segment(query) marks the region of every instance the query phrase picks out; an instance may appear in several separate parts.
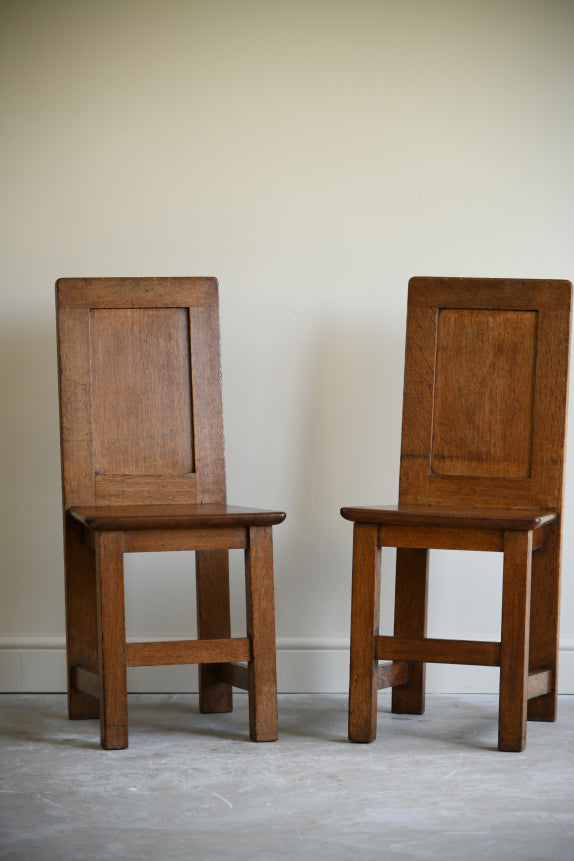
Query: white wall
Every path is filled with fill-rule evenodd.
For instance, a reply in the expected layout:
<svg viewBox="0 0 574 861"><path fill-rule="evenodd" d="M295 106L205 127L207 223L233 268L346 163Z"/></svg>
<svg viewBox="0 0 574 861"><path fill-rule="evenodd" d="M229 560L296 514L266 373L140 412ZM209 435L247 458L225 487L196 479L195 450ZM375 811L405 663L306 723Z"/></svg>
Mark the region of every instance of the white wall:
<svg viewBox="0 0 574 861"><path fill-rule="evenodd" d="M341 505L394 502L397 495L407 280L413 274L574 277L574 113L574 3L549 1L435 0L318 2L138 0L4 0L1 9L2 114L1 355L2 362L0 684L3 689L54 690L64 685L62 648L64 630L55 331L53 283L59 275L216 275L220 279L229 501L238 504L285 508L289 519L276 530L276 588L280 681L282 690L345 690L350 596L351 526L337 514ZM436 553L431 576L430 635L498 638L500 567L494 556ZM187 554L127 558L128 626L131 637L182 636L195 632L192 561ZM574 691L574 476L568 471L564 557L562 689ZM496 689L496 670L432 667L430 687L436 690ZM191 670L133 670L131 688L173 688L189 684ZM234 626L241 632L241 558L234 561ZM383 618L388 629L392 586L386 580Z"/></svg>

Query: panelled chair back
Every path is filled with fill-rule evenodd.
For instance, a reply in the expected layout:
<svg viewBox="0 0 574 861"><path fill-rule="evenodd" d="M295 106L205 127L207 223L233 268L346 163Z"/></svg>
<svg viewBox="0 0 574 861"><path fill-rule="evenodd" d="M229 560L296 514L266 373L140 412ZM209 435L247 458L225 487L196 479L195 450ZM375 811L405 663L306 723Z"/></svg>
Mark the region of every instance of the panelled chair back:
<svg viewBox="0 0 574 861"><path fill-rule="evenodd" d="M100 718L102 747L123 749L128 744L126 667L199 663L200 711L223 712L232 710L231 686L249 690L250 734L254 741L274 740L277 736L273 569L271 527L284 519L284 513L227 506L226 495L219 348L218 287L214 278L59 279L56 286L58 333L69 701L70 718ZM198 640L125 644L123 553L165 550L195 550ZM228 549L244 548L246 563L247 636L231 639Z"/></svg>
<svg viewBox="0 0 574 861"><path fill-rule="evenodd" d="M556 716L560 567L567 391L572 287L569 281L447 278L413 278L409 283L399 505L342 509L342 516L354 522L349 736L352 741L370 742L376 735L377 688L392 687L392 712L418 714L424 711L425 662L500 666L499 750L522 751L526 740L526 719L552 721ZM426 638L428 549L499 551L504 553L501 639L499 643ZM380 546L397 547L394 636L379 636L380 552Z"/></svg>

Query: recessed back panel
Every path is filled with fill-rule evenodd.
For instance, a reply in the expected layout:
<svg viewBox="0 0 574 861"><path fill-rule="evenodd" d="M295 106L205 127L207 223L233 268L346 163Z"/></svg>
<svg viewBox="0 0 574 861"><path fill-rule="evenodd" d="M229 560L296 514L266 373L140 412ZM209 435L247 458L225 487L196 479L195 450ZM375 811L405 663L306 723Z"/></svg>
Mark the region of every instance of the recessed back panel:
<svg viewBox="0 0 574 861"><path fill-rule="evenodd" d="M442 309L438 317L435 394L432 443L431 472L440 475L529 477L532 469L534 386L537 346L537 311L497 311L458 309Z"/></svg>
<svg viewBox="0 0 574 861"><path fill-rule="evenodd" d="M143 475L186 473L193 471L192 415L190 393L189 313L186 308L162 308L158 309L97 309L90 312L91 367L93 402L94 464L96 474Z"/></svg>

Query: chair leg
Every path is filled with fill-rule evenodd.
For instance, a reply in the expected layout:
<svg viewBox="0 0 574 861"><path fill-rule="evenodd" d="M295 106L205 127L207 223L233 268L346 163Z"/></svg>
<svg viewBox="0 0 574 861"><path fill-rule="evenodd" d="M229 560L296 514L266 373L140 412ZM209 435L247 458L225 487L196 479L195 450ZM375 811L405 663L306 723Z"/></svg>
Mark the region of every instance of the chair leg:
<svg viewBox="0 0 574 861"><path fill-rule="evenodd" d="M364 743L373 741L376 736L377 714L377 661L375 657L375 638L379 632L380 604L380 549L377 542L377 525L355 523L354 529L353 550L350 670L349 703L349 740Z"/></svg>
<svg viewBox="0 0 574 861"><path fill-rule="evenodd" d="M499 751L523 751L526 744L527 687L528 683L530 591L532 556L532 531L522 532L504 532L504 555L501 650L499 724Z"/></svg>
<svg viewBox="0 0 574 861"><path fill-rule="evenodd" d="M127 708L127 690L123 550L123 532L103 532L96 535L96 569L97 575L99 670L101 689L100 712L101 744L105 749L122 749L128 747Z"/></svg>
<svg viewBox="0 0 574 861"><path fill-rule="evenodd" d="M249 715L250 736L253 741L272 741L278 738L275 622L273 569L272 527L254 527L249 529L249 540L245 555L247 633L251 640L252 655L248 667Z"/></svg>
<svg viewBox="0 0 574 861"><path fill-rule="evenodd" d="M533 552L532 565L530 627L530 670L551 669L553 677L552 692L528 701L527 715L528 720L543 721L555 721L557 714L557 681L559 638L559 616L561 552L561 520L548 527L543 547Z"/></svg>
<svg viewBox="0 0 574 861"><path fill-rule="evenodd" d="M95 554L82 542L82 527L68 517L65 526L66 637L68 676L68 713L70 719L93 719L99 717L99 700L73 688L71 677L72 667L79 666L94 673L98 673L98 652L96 578Z"/></svg>
<svg viewBox="0 0 574 861"><path fill-rule="evenodd" d="M196 551L196 582L198 638L225 639L231 637L229 574L229 558L227 550L215 550L211 551ZM232 685L221 682L219 675L221 664L200 664L198 668L199 676L199 707L201 713L220 713L232 711Z"/></svg>
<svg viewBox="0 0 574 861"><path fill-rule="evenodd" d="M394 635L398 637L422 638L426 636L428 579L428 549L419 549L397 548L395 600ZM425 687L426 663L419 661L408 661L407 666L407 684L392 687L392 712L402 714L423 714L425 709Z"/></svg>

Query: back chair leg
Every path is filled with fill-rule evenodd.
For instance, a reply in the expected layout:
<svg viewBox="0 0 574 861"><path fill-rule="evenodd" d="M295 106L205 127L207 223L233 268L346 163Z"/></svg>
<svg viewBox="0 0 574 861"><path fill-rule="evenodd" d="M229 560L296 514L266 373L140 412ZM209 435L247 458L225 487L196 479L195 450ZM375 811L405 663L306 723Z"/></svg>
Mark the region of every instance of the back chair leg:
<svg viewBox="0 0 574 861"><path fill-rule="evenodd" d="M355 523L354 528L351 627L351 644L349 706L349 740L356 742L371 742L376 738L377 715L377 661L375 657L375 638L379 632L380 604L381 554L377 539L377 525Z"/></svg>
<svg viewBox="0 0 574 861"><path fill-rule="evenodd" d="M561 522L559 521L547 529L544 546L533 553L532 565L530 636L530 670L552 669L552 691L528 701L527 720L542 721L555 721L557 713L557 671L558 667L560 578L561 540Z"/></svg>
<svg viewBox="0 0 574 861"><path fill-rule="evenodd" d="M97 719L99 715L99 700L76 689L72 683L72 668L79 666L93 673L98 673L97 597L96 592L96 575L95 554L82 542L82 527L68 517L65 528L65 549L67 654L68 672L68 713L70 719Z"/></svg>
<svg viewBox="0 0 574 861"><path fill-rule="evenodd" d="M98 606L98 626L99 672L101 689L100 712L101 744L105 749L120 749L128 747L126 650L123 558L123 532L103 532L96 535L96 563Z"/></svg>
<svg viewBox="0 0 574 861"><path fill-rule="evenodd" d="M421 638L426 637L427 615L428 567L429 552L425 549L417 549L397 548L395 600L394 629L394 637ZM402 714L423 714L425 709L425 687L426 663L419 661L408 661L407 666L407 684L392 687L392 712Z"/></svg>
<svg viewBox="0 0 574 861"><path fill-rule="evenodd" d="M504 532L504 559L503 582L499 719L499 751L523 751L526 743L527 688L528 684L529 642L530 587L532 559L532 531Z"/></svg>
<svg viewBox="0 0 574 861"><path fill-rule="evenodd" d="M272 527L249 528L249 545L245 552L246 598L247 632L252 644L252 653L248 669L249 714L250 736L253 741L274 741L278 736L277 703L276 655L273 567Z"/></svg>
<svg viewBox="0 0 574 861"><path fill-rule="evenodd" d="M213 550L209 551L196 551L196 584L198 637L209 639L226 639L231 637L229 571L229 556L227 550ZM199 708L201 713L220 713L232 711L232 686L219 680L220 664L200 664L198 668L199 678Z"/></svg>

